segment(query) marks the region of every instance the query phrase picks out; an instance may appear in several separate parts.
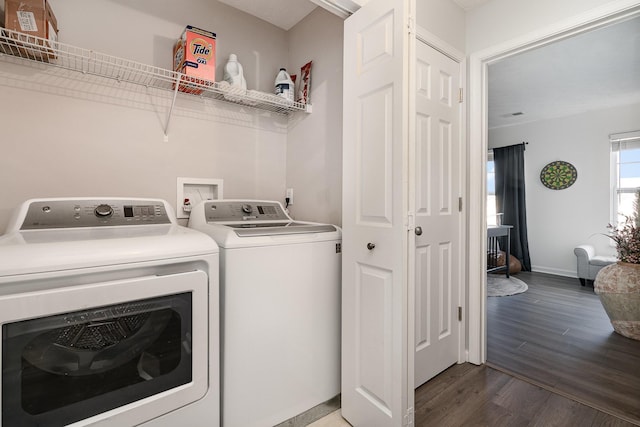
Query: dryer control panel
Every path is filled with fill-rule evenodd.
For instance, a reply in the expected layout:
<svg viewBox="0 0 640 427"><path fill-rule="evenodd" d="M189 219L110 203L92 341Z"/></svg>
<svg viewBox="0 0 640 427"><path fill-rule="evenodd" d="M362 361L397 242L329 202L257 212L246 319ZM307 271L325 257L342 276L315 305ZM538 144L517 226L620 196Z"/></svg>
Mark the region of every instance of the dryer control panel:
<svg viewBox="0 0 640 427"><path fill-rule="evenodd" d="M287 222L292 220L284 211L282 207L278 202L266 201L240 201L218 200L216 201L209 201L205 203L205 216L207 222L228 222L251 221L282 221Z"/></svg>
<svg viewBox="0 0 640 427"><path fill-rule="evenodd" d="M164 202L160 200L136 199L56 199L54 200L34 200L29 203L20 230L90 227L118 226L157 224L172 224Z"/></svg>

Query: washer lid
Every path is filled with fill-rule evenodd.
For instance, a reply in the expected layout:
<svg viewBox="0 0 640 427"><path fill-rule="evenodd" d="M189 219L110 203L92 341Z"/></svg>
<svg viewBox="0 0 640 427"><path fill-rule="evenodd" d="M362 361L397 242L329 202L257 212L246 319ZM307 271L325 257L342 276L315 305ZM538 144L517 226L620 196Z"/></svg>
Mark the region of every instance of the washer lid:
<svg viewBox="0 0 640 427"><path fill-rule="evenodd" d="M242 237L267 236L277 235L298 234L312 233L333 232L337 230L335 226L327 224L315 224L296 222L290 222L286 223L252 224L241 224L229 225L229 227L233 228L237 236Z"/></svg>
<svg viewBox="0 0 640 427"><path fill-rule="evenodd" d="M293 221L287 214L280 203L273 201L235 200L214 200L203 202L192 208L188 227L204 232L213 238L221 248L227 249L307 243L342 239L340 227L328 224L299 221Z"/></svg>

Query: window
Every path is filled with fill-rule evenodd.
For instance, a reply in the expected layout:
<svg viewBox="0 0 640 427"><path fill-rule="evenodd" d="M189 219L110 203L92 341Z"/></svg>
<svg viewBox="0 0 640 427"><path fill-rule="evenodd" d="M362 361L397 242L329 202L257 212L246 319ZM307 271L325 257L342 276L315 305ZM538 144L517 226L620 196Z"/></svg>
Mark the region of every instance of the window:
<svg viewBox="0 0 640 427"><path fill-rule="evenodd" d="M487 225L497 225L498 221L496 209L495 182L495 166L493 158L493 152L489 151L488 155L487 168L487 196L486 205Z"/></svg>
<svg viewBox="0 0 640 427"><path fill-rule="evenodd" d="M611 147L611 168L612 188L611 213L612 223L624 221L624 217L633 215L634 209L635 194L640 190L640 131L619 134L610 135Z"/></svg>

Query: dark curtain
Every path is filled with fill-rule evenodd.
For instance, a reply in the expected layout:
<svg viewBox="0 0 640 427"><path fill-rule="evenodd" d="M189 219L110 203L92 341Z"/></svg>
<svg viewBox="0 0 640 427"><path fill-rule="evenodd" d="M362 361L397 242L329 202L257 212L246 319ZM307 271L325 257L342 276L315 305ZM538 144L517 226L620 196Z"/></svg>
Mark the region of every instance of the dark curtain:
<svg viewBox="0 0 640 427"><path fill-rule="evenodd" d="M531 271L531 264L528 245L525 195L524 162L524 144L510 146L493 149L495 170L496 211L503 213L502 225L512 225L511 233L510 248L511 255L519 259L524 271Z"/></svg>

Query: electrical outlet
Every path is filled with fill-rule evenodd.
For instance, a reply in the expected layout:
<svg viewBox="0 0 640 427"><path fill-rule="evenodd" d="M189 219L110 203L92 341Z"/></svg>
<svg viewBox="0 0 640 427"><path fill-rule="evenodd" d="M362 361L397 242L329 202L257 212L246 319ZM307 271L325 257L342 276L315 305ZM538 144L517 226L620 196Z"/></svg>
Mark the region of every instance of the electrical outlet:
<svg viewBox="0 0 640 427"><path fill-rule="evenodd" d="M286 191L286 198L290 199L289 200L288 204L291 205L293 204L293 188L287 188Z"/></svg>

